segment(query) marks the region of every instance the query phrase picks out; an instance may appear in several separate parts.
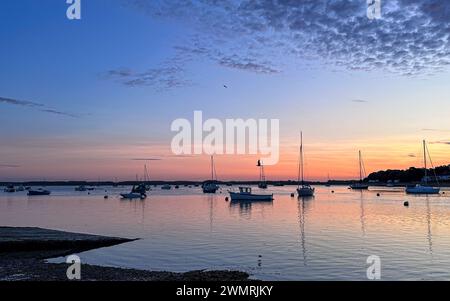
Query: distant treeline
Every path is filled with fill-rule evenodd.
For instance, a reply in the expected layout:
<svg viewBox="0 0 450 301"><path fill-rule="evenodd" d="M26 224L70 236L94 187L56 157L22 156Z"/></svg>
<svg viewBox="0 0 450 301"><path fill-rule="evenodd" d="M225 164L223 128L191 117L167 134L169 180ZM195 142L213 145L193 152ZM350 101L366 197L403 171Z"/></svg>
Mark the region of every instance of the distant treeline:
<svg viewBox="0 0 450 301"><path fill-rule="evenodd" d="M419 182L424 178L425 173L423 168L410 167L409 169L405 170L387 170L375 172L370 174L366 179L366 181L376 181L386 183L390 181L396 181L404 183ZM444 166L440 166L434 169L428 169L428 175L433 177L435 172L438 177L443 176L450 175L450 165L446 165Z"/></svg>

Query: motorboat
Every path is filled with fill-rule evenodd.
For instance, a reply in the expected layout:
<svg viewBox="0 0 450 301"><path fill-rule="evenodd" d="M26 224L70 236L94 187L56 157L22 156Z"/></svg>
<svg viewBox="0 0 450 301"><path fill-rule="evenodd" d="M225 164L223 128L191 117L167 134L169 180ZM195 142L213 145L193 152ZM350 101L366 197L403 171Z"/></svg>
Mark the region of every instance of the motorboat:
<svg viewBox="0 0 450 301"><path fill-rule="evenodd" d="M239 192L229 192L231 200L232 201L273 201L273 194L253 194L252 192L252 188L250 187L239 187Z"/></svg>

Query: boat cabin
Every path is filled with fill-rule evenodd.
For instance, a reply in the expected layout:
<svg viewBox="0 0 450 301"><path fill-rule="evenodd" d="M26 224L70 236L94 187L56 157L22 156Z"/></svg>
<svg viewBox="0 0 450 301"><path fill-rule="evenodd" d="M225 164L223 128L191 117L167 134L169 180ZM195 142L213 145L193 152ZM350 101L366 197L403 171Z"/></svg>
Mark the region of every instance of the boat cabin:
<svg viewBox="0 0 450 301"><path fill-rule="evenodd" d="M239 187L239 192L242 194L251 194L252 192L252 188L250 187Z"/></svg>

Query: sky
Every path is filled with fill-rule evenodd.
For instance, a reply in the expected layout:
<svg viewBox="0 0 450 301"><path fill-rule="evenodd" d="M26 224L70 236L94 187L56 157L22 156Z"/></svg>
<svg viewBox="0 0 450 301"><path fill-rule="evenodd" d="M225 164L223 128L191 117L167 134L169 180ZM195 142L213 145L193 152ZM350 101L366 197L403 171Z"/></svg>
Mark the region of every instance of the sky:
<svg viewBox="0 0 450 301"><path fill-rule="evenodd" d="M421 166L421 140L427 139L434 165L448 164L450 145L450 72L450 2L433 0L381 0L381 19L370 20L366 14L366 0L315 1L311 0L234 0L226 1L204 0L81 0L81 20L70 20L66 17L67 1L4 0L0 2L0 172L0 181L41 180L130 180L143 176L145 164L153 180L202 180L209 177L209 155L175 156L171 150L171 122L182 117L191 121L195 110L201 110L205 118L280 119L280 159L278 164L265 167L268 180L297 179L299 134L303 130L306 177L312 180L358 178L358 150L362 150L367 172ZM257 155L216 155L215 160L218 179L254 180L258 178Z"/></svg>

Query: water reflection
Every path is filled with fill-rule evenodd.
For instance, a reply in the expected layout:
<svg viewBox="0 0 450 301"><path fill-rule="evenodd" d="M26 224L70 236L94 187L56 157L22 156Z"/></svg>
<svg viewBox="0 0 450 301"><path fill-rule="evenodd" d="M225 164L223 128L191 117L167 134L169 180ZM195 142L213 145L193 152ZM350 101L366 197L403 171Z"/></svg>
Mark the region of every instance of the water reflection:
<svg viewBox="0 0 450 301"><path fill-rule="evenodd" d="M360 191L360 218L362 237L364 238L366 235L366 224L365 217L364 200L364 195L363 191Z"/></svg>
<svg viewBox="0 0 450 301"><path fill-rule="evenodd" d="M311 203L314 198L315 197L298 197L297 208L298 206L298 215L300 227L300 241L302 250L303 260L303 265L307 267L307 258L306 239L305 230L307 210L310 206Z"/></svg>
<svg viewBox="0 0 450 301"><path fill-rule="evenodd" d="M273 205L273 201L259 201L255 200L249 201L237 200L234 200L230 201L230 208L232 212L236 207L239 211L239 215L243 217L247 217L251 216L251 212L254 207L257 208L272 207Z"/></svg>
<svg viewBox="0 0 450 301"><path fill-rule="evenodd" d="M427 195L426 200L426 209L427 207L426 214L427 222L428 234L427 232L428 243L430 254L433 255L432 235L431 228L431 210L429 201L429 197Z"/></svg>

